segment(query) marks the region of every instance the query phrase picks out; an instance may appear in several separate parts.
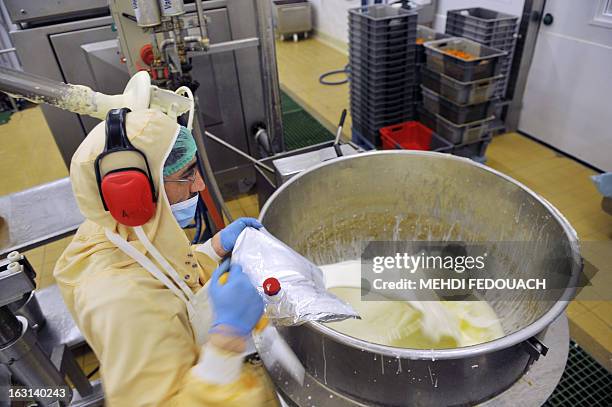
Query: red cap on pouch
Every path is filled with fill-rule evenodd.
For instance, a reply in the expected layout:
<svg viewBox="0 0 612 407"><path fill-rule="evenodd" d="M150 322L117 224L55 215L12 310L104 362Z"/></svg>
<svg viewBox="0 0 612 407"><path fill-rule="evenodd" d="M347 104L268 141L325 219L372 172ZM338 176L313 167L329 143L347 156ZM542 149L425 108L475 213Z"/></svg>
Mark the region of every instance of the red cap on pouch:
<svg viewBox="0 0 612 407"><path fill-rule="evenodd" d="M279 280L273 277L268 277L263 283L263 285L264 293L269 296L273 296L277 294L281 290L281 286Z"/></svg>

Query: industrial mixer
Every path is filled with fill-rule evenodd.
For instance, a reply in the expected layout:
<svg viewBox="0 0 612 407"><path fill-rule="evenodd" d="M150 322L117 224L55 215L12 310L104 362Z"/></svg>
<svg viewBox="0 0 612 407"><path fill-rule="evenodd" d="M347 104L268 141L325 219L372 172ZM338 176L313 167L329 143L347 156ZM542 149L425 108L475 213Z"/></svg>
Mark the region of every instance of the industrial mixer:
<svg viewBox="0 0 612 407"><path fill-rule="evenodd" d="M393 151L361 154L324 163L295 177L274 193L262 210L260 219L270 232L319 265L360 258L363 242L380 240L418 240L413 223L418 219L419 226L433 225L431 239L440 240L454 223L486 242L507 241L531 242L542 245L541 255L530 260L536 266L524 271L531 276L552 277L566 288L555 298L540 299L535 293L514 301L510 298L489 301L500 318L506 336L489 342L462 348L431 350L406 349L373 344L338 332L323 324L311 323L286 329L282 333L307 369L305 387L296 386L280 371L272 372L272 378L289 404L301 406L320 405L331 406L472 405L489 401L495 405L514 405L519 394L525 405L541 405L552 391L562 372L567 354L568 333L564 310L575 289L582 266L576 233L561 214L549 203L516 181L490 168L465 159L437 153ZM546 259L551 255L564 260L553 270L546 267ZM398 214L405 219L397 224Z"/></svg>

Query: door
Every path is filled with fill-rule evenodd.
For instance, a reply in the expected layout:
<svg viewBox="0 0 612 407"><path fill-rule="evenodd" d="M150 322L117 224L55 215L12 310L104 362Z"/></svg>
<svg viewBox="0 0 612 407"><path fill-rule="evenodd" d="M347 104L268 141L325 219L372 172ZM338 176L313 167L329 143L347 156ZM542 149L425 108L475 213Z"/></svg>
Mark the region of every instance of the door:
<svg viewBox="0 0 612 407"><path fill-rule="evenodd" d="M533 57L528 75L517 129L587 163L604 171L612 171L612 0L582 0L578 2L562 0L547 0L544 8Z"/></svg>

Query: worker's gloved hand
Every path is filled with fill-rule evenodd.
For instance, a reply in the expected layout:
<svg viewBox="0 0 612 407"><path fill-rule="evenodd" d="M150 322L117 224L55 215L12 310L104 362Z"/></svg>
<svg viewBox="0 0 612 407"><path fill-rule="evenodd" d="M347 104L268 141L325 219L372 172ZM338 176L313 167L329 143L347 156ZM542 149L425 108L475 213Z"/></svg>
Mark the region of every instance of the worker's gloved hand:
<svg viewBox="0 0 612 407"><path fill-rule="evenodd" d="M247 227L252 227L258 229L262 227L262 224L257 220L253 218L244 217L236 220L229 225L225 228L220 231L220 237L221 245L224 251L228 252L232 251L235 245L237 239L241 232Z"/></svg>
<svg viewBox="0 0 612 407"><path fill-rule="evenodd" d="M241 266L237 264L230 266L230 260L226 259L213 273L208 290L214 316L210 333L227 333L226 327L231 327L231 331L237 335L244 336L248 335L264 313L264 303L256 289L251 283L247 275L243 273ZM221 283L219 279L225 273L229 273L226 283Z"/></svg>

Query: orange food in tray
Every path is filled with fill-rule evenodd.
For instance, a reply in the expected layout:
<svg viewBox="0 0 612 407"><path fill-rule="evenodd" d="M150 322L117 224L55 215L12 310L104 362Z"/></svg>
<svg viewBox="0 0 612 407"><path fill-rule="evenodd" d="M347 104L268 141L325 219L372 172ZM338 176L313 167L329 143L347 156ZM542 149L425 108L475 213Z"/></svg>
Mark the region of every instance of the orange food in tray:
<svg viewBox="0 0 612 407"><path fill-rule="evenodd" d="M416 39L416 44L419 45L423 44L425 41L425 39L424 38L420 38L420 37Z"/></svg>
<svg viewBox="0 0 612 407"><path fill-rule="evenodd" d="M448 54L459 58L465 60L472 60L476 58L475 56L467 52L459 50L453 49L446 49L442 52L444 52Z"/></svg>

